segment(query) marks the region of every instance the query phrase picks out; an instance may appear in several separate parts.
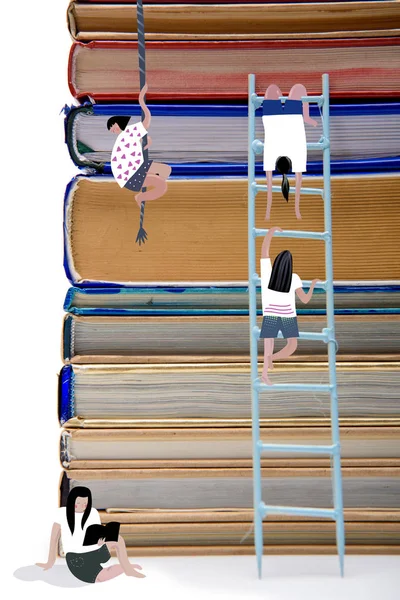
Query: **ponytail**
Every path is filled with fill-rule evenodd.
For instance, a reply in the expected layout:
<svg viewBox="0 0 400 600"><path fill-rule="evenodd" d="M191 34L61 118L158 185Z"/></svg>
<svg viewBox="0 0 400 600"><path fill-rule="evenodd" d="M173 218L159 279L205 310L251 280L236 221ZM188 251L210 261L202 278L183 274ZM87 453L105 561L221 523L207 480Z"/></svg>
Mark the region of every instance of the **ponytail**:
<svg viewBox="0 0 400 600"><path fill-rule="evenodd" d="M277 159L275 167L277 171L279 171L282 175L282 180L281 189L284 197L288 202L289 196L290 186L289 181L287 177L288 172L292 170L292 164L290 158L281 156Z"/></svg>

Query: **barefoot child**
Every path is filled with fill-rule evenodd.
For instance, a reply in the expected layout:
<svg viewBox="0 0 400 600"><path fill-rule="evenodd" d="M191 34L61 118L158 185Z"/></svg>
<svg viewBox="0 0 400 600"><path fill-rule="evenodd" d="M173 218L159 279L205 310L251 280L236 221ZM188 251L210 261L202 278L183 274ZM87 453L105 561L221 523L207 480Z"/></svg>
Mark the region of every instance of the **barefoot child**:
<svg viewBox="0 0 400 600"><path fill-rule="evenodd" d="M302 281L298 275L292 272L292 254L287 250L282 251L275 259L272 266L269 254L270 244L275 231L283 232L280 227L272 227L267 233L264 239L261 254L261 286L263 319L260 334L260 338L264 339L264 365L261 379L264 384L272 385L268 375L268 369L273 370L273 360L287 358L295 352L299 335L295 301L295 292L303 303L307 304L310 300L316 283L318 279L313 280L308 293L303 292ZM283 337L287 339L287 345L273 355L274 339L278 336L280 330Z"/></svg>
<svg viewBox="0 0 400 600"><path fill-rule="evenodd" d="M291 89L288 97L284 103L281 102L282 93L278 85L272 84L267 88L264 96L262 120L265 132L263 165L267 180L267 205L266 220L270 219L272 200L272 173L275 168L283 175L282 186L282 193L287 202L290 188L287 174L292 170L295 174L295 211L297 219L301 219L300 208L300 194L302 178L302 173L306 171L307 155L307 146L304 122L316 127L317 122L309 116L309 103L302 103L301 97L307 96L307 91L303 84L295 84Z"/></svg>
<svg viewBox="0 0 400 600"><path fill-rule="evenodd" d="M135 200L140 207L141 203L157 199L163 196L167 190L167 179L172 171L169 165L148 160L144 161L143 151L151 145L151 139L148 135L148 143L143 149L141 141L147 134L151 120L151 114L143 99L147 89L147 83L139 93L139 102L145 115L143 122L129 123L130 117L116 116L110 118L107 123L107 127L112 133L119 134L114 144L111 157L111 166L113 175L118 184L134 192L138 192L135 196ZM145 192L141 191L143 187L148 188Z"/></svg>
<svg viewBox="0 0 400 600"><path fill-rule="evenodd" d="M57 509L57 514L52 528L48 561L47 563L35 563L45 570L52 568L56 560L58 542L61 535L63 548L66 556L66 562L69 570L77 579L89 583L103 582L114 578L124 573L128 576L142 578L146 576L137 570L143 568L139 565L130 563L123 538L119 534L117 542L106 542L102 539L90 546L84 544L85 535L88 527L101 523L98 511L92 507L92 499L91 492L88 488L79 486L72 489L67 497L67 506ZM111 556L109 551L112 547L116 549L119 564L103 567L102 564L108 562Z"/></svg>

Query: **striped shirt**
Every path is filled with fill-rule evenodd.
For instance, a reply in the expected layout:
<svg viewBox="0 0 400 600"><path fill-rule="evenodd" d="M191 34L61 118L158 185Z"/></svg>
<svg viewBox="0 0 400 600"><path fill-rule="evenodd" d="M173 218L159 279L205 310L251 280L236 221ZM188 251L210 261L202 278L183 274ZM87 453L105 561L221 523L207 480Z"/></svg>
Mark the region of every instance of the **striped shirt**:
<svg viewBox="0 0 400 600"><path fill-rule="evenodd" d="M263 316L267 315L271 316L288 317L296 317L295 290L302 287L302 282L300 278L297 274L292 274L291 286L289 292L285 293L268 289L268 286L272 270L271 260L268 258L261 258L261 278L262 304Z"/></svg>

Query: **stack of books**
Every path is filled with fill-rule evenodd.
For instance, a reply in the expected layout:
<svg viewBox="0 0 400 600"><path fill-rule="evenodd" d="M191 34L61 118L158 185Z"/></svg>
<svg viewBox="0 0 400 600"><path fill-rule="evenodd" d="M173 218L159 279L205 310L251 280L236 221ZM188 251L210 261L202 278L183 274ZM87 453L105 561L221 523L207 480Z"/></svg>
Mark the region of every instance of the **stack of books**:
<svg viewBox="0 0 400 600"><path fill-rule="evenodd" d="M71 1L67 17L73 41L69 63L70 90L80 104L65 109L66 142L72 159L82 171L66 188L64 213L65 269L72 286L66 298L62 348L65 365L60 374L59 412L62 429L60 447L63 470L59 495L62 504L72 486L89 486L103 522L118 521L131 555L246 554L254 553L247 249L247 74L256 73L257 94L263 95L267 86L276 82L286 96L294 83L303 83L310 95L321 94L321 74L328 71L331 84L331 121L333 236L338 387L347 553L398 553L400 549L400 272L399 241L400 148L399 3L395 1L363 2L167 2L145 3L147 102L152 115L150 158L172 166L166 195L146 205L145 226L149 238L143 246L136 243L139 210L132 192L118 186L111 174L110 159L115 136L107 128L107 120L113 115L140 117L136 3ZM272 390L260 403L261 439L271 443L330 443L330 407L326 394L276 393ZM263 499L270 504L332 507L330 459L274 453L262 458ZM302 517L275 516L264 520L264 553L336 553L335 523ZM294 357L274 364L272 383L327 383L327 349L319 342L301 341ZM296 221L293 203L274 193L271 221L265 222L266 196L257 195L256 226L323 231L323 205L313 195L302 198L302 222ZM325 277L323 242L291 240L295 271L305 280ZM316 291L310 304L298 306L300 330L319 331L326 325L325 294ZM304 187L323 187L321 155L310 151ZM318 107L310 106L310 115L319 122L315 129L306 125L307 142L317 142L323 132ZM283 238L273 241L273 254L286 247ZM264 135L260 112L256 125L259 139ZM263 176L262 157L257 157L257 175Z"/></svg>

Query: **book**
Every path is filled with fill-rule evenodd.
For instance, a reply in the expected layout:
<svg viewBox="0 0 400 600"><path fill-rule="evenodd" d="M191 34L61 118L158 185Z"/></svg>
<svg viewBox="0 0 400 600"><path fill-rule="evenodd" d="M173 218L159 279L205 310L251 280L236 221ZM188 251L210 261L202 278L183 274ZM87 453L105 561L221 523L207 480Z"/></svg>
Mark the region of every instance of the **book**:
<svg viewBox="0 0 400 600"><path fill-rule="evenodd" d="M145 227L150 237L143 249L135 241L140 211L130 191L119 187L113 178L108 176L77 176L66 188L64 214L65 256L64 264L69 281L85 286L95 283L101 287L108 284L139 285L168 285L179 282L182 288L188 284L206 285L248 282L247 237L247 178L170 179L166 195L146 207ZM397 199L400 193L400 178L397 173L373 175L332 176L331 181L334 279L341 281L383 281L400 279L400 264L398 246L400 231L400 216ZM289 247L293 255L294 269L303 281L325 277L325 254L324 241L277 238L271 248L272 256ZM306 231L324 231L323 203L318 196L304 195L301 200L303 217L301 228ZM298 230L292 197L287 204L280 194L274 193L271 220L287 230ZM271 224L265 221L266 193L258 193L256 203L256 226L267 227ZM323 187L322 177L303 177L303 187ZM258 239L257 266L262 241Z"/></svg>
<svg viewBox="0 0 400 600"><path fill-rule="evenodd" d="M337 3L320 2L317 11L314 4L302 3L278 3L256 4L245 2L225 5L213 4L172 4L158 5L146 4L144 8L146 40L182 39L186 40L209 39L268 39L341 38L377 36L381 37L399 34L400 7L398 2L381 0L379 4L374 1L344 2ZM80 41L103 40L128 40L137 39L136 3L126 4L115 4L99 3L94 5L73 1L69 4L68 15L69 30L73 38Z"/></svg>
<svg viewBox="0 0 400 600"><path fill-rule="evenodd" d="M224 362L231 361L249 363L249 327L248 316L224 315L208 316L193 316L188 311L181 316L81 316L67 315L64 320L63 337L63 361L78 363L109 362L126 363L147 361L178 362ZM372 314L360 315L356 313L335 316L335 335L337 343L337 360L346 361L357 355L358 360L369 360L372 356L376 360L400 360L400 308L395 315L375 309ZM302 332L320 333L326 326L326 316L298 312L300 339L294 360L327 360L327 346L320 340L302 339ZM282 338L275 341L276 352L287 343ZM263 343L262 338L259 342L259 357L263 356Z"/></svg>
<svg viewBox="0 0 400 600"><path fill-rule="evenodd" d="M399 37L337 40L227 41L156 42L146 41L146 79L148 83L147 102L171 100L180 102L188 100L198 102L204 100L247 101L249 72L256 74L256 94L263 95L268 85L278 80L283 94L287 95L293 84L300 82L305 85L309 94L321 94L321 75L326 72L330 74L330 98L398 98L400 94L400 80L398 73L400 66ZM72 45L68 66L68 80L72 95L81 101L90 97L97 102L138 101L139 83L137 42L94 41L87 43L76 42Z"/></svg>
<svg viewBox="0 0 400 600"><path fill-rule="evenodd" d="M120 526L119 522L109 522L104 525L96 524L91 525L87 528L83 542L83 546L89 546L97 544L100 539L104 539L106 543L107 542L118 541Z"/></svg>
<svg viewBox="0 0 400 600"><path fill-rule="evenodd" d="M207 364L195 362L191 364L146 364L143 358L139 365L112 365L108 364L68 365L63 367L59 380L59 416L61 424L70 427L100 428L189 427L234 427L251 425L251 393L249 364ZM356 362L352 363L338 363L337 368L339 415L341 425L397 425L400 414L398 398L400 363L381 362L371 363ZM329 394L301 392L294 394L274 390L272 386L264 401L260 402L260 422L262 426L284 426L318 424L329 425L330 405ZM277 361L272 376L275 383L328 383L328 363L281 363Z"/></svg>
<svg viewBox="0 0 400 600"><path fill-rule="evenodd" d="M103 524L117 519L120 524L120 534L124 538L128 554L140 556L163 555L197 555L254 554L253 514L250 509L172 510L121 509L116 508L98 511ZM271 515L263 523L265 554L336 554L335 533L335 523L317 518L296 517ZM396 554L400 553L399 542L399 533L400 511L392 509L352 509L344 508L344 515L346 530L346 554Z"/></svg>
<svg viewBox="0 0 400 600"><path fill-rule="evenodd" d="M219 428L215 427L194 428L166 427L162 428L112 429L63 429L60 439L60 461L64 469L140 468L147 464L152 468L174 468L197 467L220 468L229 463L235 467L252 467L252 433L250 427ZM379 465L382 459L391 459L395 465L400 456L400 426L376 426L372 425L342 426L341 431L341 462L344 467L361 465L370 466ZM290 427L261 427L260 439L272 444L282 443L297 445L329 444L331 440L330 426L302 426L300 420L299 425ZM295 465L307 467L319 466L330 467L330 459L316 457L305 452L300 459L294 452L266 453L261 457L262 467L289 467Z"/></svg>
<svg viewBox="0 0 400 600"><path fill-rule="evenodd" d="M153 104L148 106L152 115L151 130L152 138L151 155L153 159L171 165L174 175L199 176L247 175L247 106L243 104L224 105L208 104ZM374 172L400 170L400 102L371 102L362 103L330 104L330 130L331 172L338 175L347 172ZM107 128L107 121L112 116L128 116L140 120L140 104L96 104L86 103L82 106L65 107L65 130L68 149L73 162L80 167L94 169L107 174L111 173L110 159L115 137ZM316 105L310 104L310 116L318 122L317 128L305 125L308 143L317 143L322 135L322 126L320 110ZM322 159L320 151L310 150L308 154L307 174L322 174ZM256 110L256 138L263 139L264 131L261 119L262 108ZM263 175L262 155L256 155L256 175ZM173 130L179 130L179 136L170 136ZM211 124L214 136L209 135L208 128ZM349 144L349 129L351 133L351 144Z"/></svg>
<svg viewBox="0 0 400 600"><path fill-rule="evenodd" d="M64 303L64 311L73 315L92 316L162 315L167 316L191 314L196 315L248 315L248 287L239 285L230 287L222 286L198 287L194 286L182 287L178 284L170 287L142 287L115 287L103 288L71 287L67 292ZM400 282L334 282L334 298L335 314L339 315L351 312L355 314L372 314L372 309L391 309L397 312L400 302ZM323 290L316 287L307 308L298 307L299 312L309 309L315 314L326 314L326 298ZM261 303L260 288L257 287L257 306Z"/></svg>
<svg viewBox="0 0 400 600"><path fill-rule="evenodd" d="M155 509L210 509L239 508L250 509L253 505L253 485L252 468L240 468L228 467L207 469L203 468L159 469L154 468L128 469L93 469L65 471L61 483L61 500L65 497L74 486L89 486L92 493L93 505L96 509L105 509L113 507ZM332 486L329 468L308 468L294 466L285 468L262 468L262 495L271 505L321 507L332 508ZM395 465L386 466L383 458L378 467L342 467L344 507L355 509L400 509L400 461Z"/></svg>

